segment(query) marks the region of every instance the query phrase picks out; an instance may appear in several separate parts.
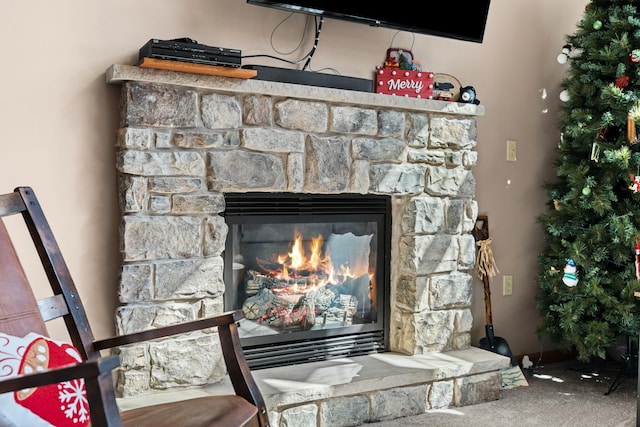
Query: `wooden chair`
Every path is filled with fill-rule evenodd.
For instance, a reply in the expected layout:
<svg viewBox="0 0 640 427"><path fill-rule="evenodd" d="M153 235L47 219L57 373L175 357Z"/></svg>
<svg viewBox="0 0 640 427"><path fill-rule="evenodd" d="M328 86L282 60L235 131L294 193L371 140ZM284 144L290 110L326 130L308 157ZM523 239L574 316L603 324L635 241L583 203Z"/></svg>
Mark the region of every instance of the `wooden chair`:
<svg viewBox="0 0 640 427"><path fill-rule="evenodd" d="M237 322L243 318L242 311L228 312L218 316L97 341L93 337L86 314L73 281L39 203L32 189L28 187L17 187L13 193L0 195L0 333L21 337L31 332L48 336L45 322L59 317L63 318L74 346L79 350L84 361L76 365L12 378L0 382L0 394L84 377L92 426L225 426L253 426L268 427L269 423L265 403L245 360L238 335ZM228 373L236 395L212 396L145 407L120 412L116 404L112 370L118 367L120 362L117 356L102 357L99 351L147 340L200 330L207 328L217 328ZM2 218L17 213L22 214L52 288L53 295L37 302Z"/></svg>

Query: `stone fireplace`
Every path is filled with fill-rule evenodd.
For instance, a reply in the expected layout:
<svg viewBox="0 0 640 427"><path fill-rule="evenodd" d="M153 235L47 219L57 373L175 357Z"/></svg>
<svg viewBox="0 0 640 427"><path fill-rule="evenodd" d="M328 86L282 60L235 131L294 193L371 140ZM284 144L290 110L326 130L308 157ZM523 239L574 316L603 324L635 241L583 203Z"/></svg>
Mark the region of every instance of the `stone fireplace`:
<svg viewBox="0 0 640 427"><path fill-rule="evenodd" d="M107 72L107 83L122 85L121 120L117 141L117 165L122 218L121 229L122 272L119 287L120 306L116 314L117 332L124 333L211 315L224 311L224 256L228 227L225 221L225 193L282 193L332 195L379 195L391 198L391 239L389 259L388 340L390 355L448 360L419 381L419 375L408 375L406 384L414 392L435 394L425 403L431 408L496 399L500 388L498 368L508 366L507 359L470 346L471 306L475 242L471 234L477 213L472 169L476 162L476 117L484 113L481 106L252 80L208 76L114 65ZM184 386L204 386L218 381L224 374L214 332L206 332L121 349L122 368L119 380L120 393L126 397ZM296 398L262 390L275 417L294 407L337 396L359 394L351 388L340 392ZM402 386L393 380L386 385L366 385L367 406L372 407L371 392ZM390 418L368 410L365 420ZM436 382L447 391L436 399ZM465 396L465 384L476 390ZM487 393L477 396L478 384ZM273 374L256 371L259 378Z"/></svg>

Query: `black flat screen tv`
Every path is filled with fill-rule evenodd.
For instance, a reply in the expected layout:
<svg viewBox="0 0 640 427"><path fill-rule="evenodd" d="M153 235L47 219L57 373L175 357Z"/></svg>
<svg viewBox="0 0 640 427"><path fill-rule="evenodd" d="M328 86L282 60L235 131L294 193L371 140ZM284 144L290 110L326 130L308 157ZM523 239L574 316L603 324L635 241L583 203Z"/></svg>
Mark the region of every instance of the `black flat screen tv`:
<svg viewBox="0 0 640 427"><path fill-rule="evenodd" d="M482 43L488 15L490 0L448 0L439 4L427 3L422 5L415 1L403 0L393 0L388 3L381 3L360 2L345 0L340 1L314 0L293 0L285 2L280 2L265 0L246 0L250 4L350 21L375 26L472 42ZM428 5L433 5L430 11Z"/></svg>

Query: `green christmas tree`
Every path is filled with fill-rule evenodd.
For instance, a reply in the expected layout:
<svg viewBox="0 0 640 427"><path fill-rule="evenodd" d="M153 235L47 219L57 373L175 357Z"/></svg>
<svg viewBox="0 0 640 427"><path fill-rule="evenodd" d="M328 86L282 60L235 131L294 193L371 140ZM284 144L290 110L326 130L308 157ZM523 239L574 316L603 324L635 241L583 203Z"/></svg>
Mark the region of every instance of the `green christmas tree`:
<svg viewBox="0 0 640 427"><path fill-rule="evenodd" d="M587 6L574 34L568 36L559 61L568 56L568 71L562 83L561 138L554 166L556 177L545 185L549 199L549 211L538 218L546 233L546 248L538 258L539 270L536 279L538 290L536 301L542 320L538 333L551 338L564 349L577 351L579 359L586 361L594 357L605 358L607 349L624 337L636 337L640 329L640 298L633 296L640 288L636 267L636 247L640 234L640 189L635 186L635 175L640 176L640 143L637 139L635 121L640 121L640 2L627 0L593 0Z"/></svg>

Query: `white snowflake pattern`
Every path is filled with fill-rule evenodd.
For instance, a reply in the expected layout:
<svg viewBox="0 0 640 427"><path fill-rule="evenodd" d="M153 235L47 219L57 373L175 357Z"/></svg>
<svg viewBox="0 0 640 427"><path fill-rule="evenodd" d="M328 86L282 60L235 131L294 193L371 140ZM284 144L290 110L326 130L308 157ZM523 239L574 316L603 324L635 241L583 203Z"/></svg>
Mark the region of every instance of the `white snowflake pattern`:
<svg viewBox="0 0 640 427"><path fill-rule="evenodd" d="M61 409L65 414L66 418L71 419L73 423L86 423L89 419L89 410L87 397L83 379L77 379L75 380L67 381L58 384L58 397L61 404Z"/></svg>

